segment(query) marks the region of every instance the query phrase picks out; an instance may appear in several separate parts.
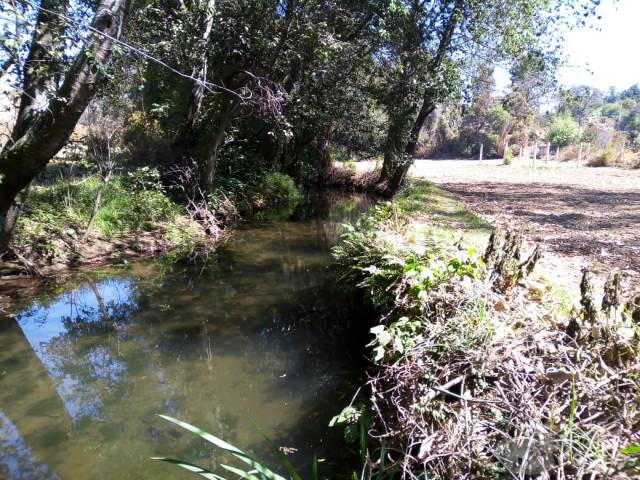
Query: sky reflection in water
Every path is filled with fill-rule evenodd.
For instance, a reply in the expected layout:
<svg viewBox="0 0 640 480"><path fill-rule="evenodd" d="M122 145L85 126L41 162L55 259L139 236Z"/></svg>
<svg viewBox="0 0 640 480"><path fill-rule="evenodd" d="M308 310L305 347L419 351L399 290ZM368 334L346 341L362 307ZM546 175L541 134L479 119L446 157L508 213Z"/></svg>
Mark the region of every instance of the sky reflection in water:
<svg viewBox="0 0 640 480"><path fill-rule="evenodd" d="M185 474L166 465L148 461L150 455L169 454L214 467L221 459L201 440L171 427L154 415L162 412L194 423L278 465L251 423L251 418L281 445L298 449L291 459L300 467L307 465L313 453L329 458L323 465L327 476L341 460L340 432L330 432L326 422L353 394L354 367L361 354L350 347L351 324L358 321L358 313L339 293L328 267L330 246L335 244L345 222L352 221L371 204L366 198L318 197L297 211L253 222L237 231L231 242L217 252L209 269L195 265L137 264L124 271L114 270L87 275L61 294L47 294L20 312L15 320L0 321L0 478L185 478Z"/></svg>

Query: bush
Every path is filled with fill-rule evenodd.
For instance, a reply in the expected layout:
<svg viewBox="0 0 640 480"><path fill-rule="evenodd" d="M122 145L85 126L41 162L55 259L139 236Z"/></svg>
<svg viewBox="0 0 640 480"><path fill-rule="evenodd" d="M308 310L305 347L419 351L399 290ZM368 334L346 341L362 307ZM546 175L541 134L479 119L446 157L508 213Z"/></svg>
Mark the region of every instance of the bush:
<svg viewBox="0 0 640 480"><path fill-rule="evenodd" d="M504 161L504 165L512 165L513 163L513 155L512 150L510 147L505 150Z"/></svg>
<svg viewBox="0 0 640 480"><path fill-rule="evenodd" d="M168 153L171 151L169 147L169 142L166 135L161 126L159 121L142 112L134 112L127 118L126 129L123 134L123 139L128 151L128 158L130 162L138 166L145 165L155 165L166 163Z"/></svg>
<svg viewBox="0 0 640 480"><path fill-rule="evenodd" d="M440 241L420 230L401 214L399 222L390 204L382 204L348 231L333 252L338 272L347 285L361 287L379 310L380 322L371 329L370 354L378 369L369 373L363 396L368 403L356 409L351 405L342 412L352 430L366 411L371 417L366 426L372 451L400 452L387 457L383 468L371 460L372 479L394 470L407 473L406 478L521 478L598 478L614 471L622 478L637 478L639 445L632 426L638 411L637 384L640 367L636 321L640 316L640 295L620 309L620 274L611 276L605 285L602 301L593 297L594 288L586 270L581 285L581 308L560 309L550 286L534 293L530 285L519 285L520 273L529 274L539 251L537 247L527 261L521 262L521 236L495 233L483 258L461 248L460 242ZM634 378L629 384L614 382L613 378ZM519 273L513 277L514 261Z"/></svg>
<svg viewBox="0 0 640 480"><path fill-rule="evenodd" d="M288 175L278 172L271 172L264 179L261 189L265 196L267 204L295 203L301 199L302 195L294 180Z"/></svg>
<svg viewBox="0 0 640 480"><path fill-rule="evenodd" d="M605 151L595 157L589 162L589 166L596 167L606 167L613 166L615 162L615 154L612 148L607 148Z"/></svg>
<svg viewBox="0 0 640 480"><path fill-rule="evenodd" d="M581 136L581 131L577 122L570 115L562 115L555 118L549 127L548 138L552 145L561 147L573 144L579 140Z"/></svg>

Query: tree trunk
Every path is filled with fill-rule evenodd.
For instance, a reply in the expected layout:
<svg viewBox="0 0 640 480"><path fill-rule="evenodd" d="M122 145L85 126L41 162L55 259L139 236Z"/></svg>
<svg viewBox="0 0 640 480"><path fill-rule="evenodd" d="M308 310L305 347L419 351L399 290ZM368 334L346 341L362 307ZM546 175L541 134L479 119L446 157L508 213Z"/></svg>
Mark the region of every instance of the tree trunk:
<svg viewBox="0 0 640 480"><path fill-rule="evenodd" d="M212 30L214 17L212 11L215 5L214 0L201 0L201 4L204 8L201 28L202 34L196 44L195 48L201 52L199 60L192 70L192 77L200 81L192 81L189 95L187 116L177 135L178 143L182 140L192 140L192 133L196 127L203 102L205 94L205 86L203 82L207 81L208 67L207 46Z"/></svg>
<svg viewBox="0 0 640 480"><path fill-rule="evenodd" d="M422 103L416 117L414 104L407 108L402 114L391 120L387 140L384 162L378 184L378 188L388 195L394 195L401 186L412 163L418 144L420 132L427 118L434 110L438 101L440 93L436 87L430 86L425 89L422 95ZM436 53L428 66L428 70L434 79L435 78L444 61L457 25L461 18L465 0L457 0L442 32Z"/></svg>
<svg viewBox="0 0 640 480"><path fill-rule="evenodd" d="M415 156L419 142L420 133L426 120L436 107L437 92L433 91L433 89L428 89L425 93L421 107L417 117L412 127L410 136L406 148L406 153L412 157Z"/></svg>
<svg viewBox="0 0 640 480"><path fill-rule="evenodd" d="M30 49L24 65L23 80L20 103L11 138L14 142L25 133L33 119L39 114L48 98L55 93L61 67L58 57L63 54L64 44L65 22L61 16L65 14L69 4L69 0L41 0Z"/></svg>
<svg viewBox="0 0 640 480"><path fill-rule="evenodd" d="M131 0L99 0L91 27L98 32L89 35L82 50L77 56L65 76L60 88L44 108L34 109L37 105L30 99L22 98L19 117L12 133L12 142L8 142L0 153L0 175L2 179L0 186L0 248L7 250L26 193L25 189L67 142L76 124L95 92L100 76L99 70L94 66L105 64L111 55L112 38L120 38ZM35 80L29 70L25 69L24 87L40 86L41 79ZM41 9L36 28L37 32L47 31L52 25L39 23L49 21ZM33 51L41 48L37 33L31 47L30 58L37 58Z"/></svg>
<svg viewBox="0 0 640 480"><path fill-rule="evenodd" d="M219 148L224 139L225 133L230 124L233 119L238 107L238 102L234 99L227 99L225 103L220 108L220 112L216 115L215 130L206 143L204 154L200 167L200 186L204 192L209 192L212 188L216 173Z"/></svg>
<svg viewBox="0 0 640 480"><path fill-rule="evenodd" d="M13 235L17 222L20 217L24 203L28 194L28 186L18 193L10 204L5 212L0 211L0 213L4 216L4 220L2 223L2 230L0 233L0 253L8 251L9 247L9 242Z"/></svg>
<svg viewBox="0 0 640 480"><path fill-rule="evenodd" d="M414 119L416 109L414 105L410 104L401 109L397 109L390 117L390 123L385 144L383 164L377 186L378 191L383 194L391 196L399 189L412 162L412 158L406 151L408 147L409 137Z"/></svg>

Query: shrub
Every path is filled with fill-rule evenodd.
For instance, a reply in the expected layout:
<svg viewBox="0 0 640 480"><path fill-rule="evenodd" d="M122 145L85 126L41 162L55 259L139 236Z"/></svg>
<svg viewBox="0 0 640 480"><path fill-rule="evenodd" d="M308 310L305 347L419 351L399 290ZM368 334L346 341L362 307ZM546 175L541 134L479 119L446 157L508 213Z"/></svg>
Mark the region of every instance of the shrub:
<svg viewBox="0 0 640 480"><path fill-rule="evenodd" d="M566 146L577 142L581 136L581 131L577 122L569 115L562 115L555 118L549 127L548 138L552 145L557 146Z"/></svg>
<svg viewBox="0 0 640 480"><path fill-rule="evenodd" d="M156 165L164 162L170 149L166 134L163 130L159 121L142 112L134 112L127 118L126 129L123 133L123 139L128 151L128 157L131 162L136 165Z"/></svg>
<svg viewBox="0 0 640 480"><path fill-rule="evenodd" d="M278 172L271 172L264 179L261 190L262 190L266 198L267 203L271 204L286 203L294 203L300 200L302 195L294 180L288 175Z"/></svg>
<svg viewBox="0 0 640 480"><path fill-rule="evenodd" d="M512 150L510 147L505 150L504 161L504 165L512 165L513 163L513 155Z"/></svg>
<svg viewBox="0 0 640 480"><path fill-rule="evenodd" d="M596 167L605 167L612 166L615 162L615 154L612 148L607 148L605 151L595 157L589 162L589 166Z"/></svg>
<svg viewBox="0 0 640 480"><path fill-rule="evenodd" d="M415 231L410 223L399 226L395 216L384 203L347 233L334 251L338 271L347 283L364 289L381 312L380 324L371 328L371 356L379 368L369 375L364 396L370 404L356 410L350 405L340 416L355 419L365 411L373 417L366 429L372 441L380 440L378 449L401 453L388 457L383 469L372 461L372 469L381 475L395 467L407 478L508 478L594 478L615 471L623 478L637 478L639 443L627 425L632 425L638 410L637 385L612 382L614 378L638 379L640 368L636 320L640 315L640 295L620 310L620 273L606 281L602 302L593 295L594 289L586 270L581 285L581 309L555 310L556 299L547 288L534 296L530 286L523 288L511 267L516 262L520 272L531 273L538 250L521 263L522 237L496 234L481 261L472 251L465 252L460 245L423 237L410 240ZM495 274L503 275L501 282L494 281ZM505 287L511 287L509 296L504 296Z"/></svg>

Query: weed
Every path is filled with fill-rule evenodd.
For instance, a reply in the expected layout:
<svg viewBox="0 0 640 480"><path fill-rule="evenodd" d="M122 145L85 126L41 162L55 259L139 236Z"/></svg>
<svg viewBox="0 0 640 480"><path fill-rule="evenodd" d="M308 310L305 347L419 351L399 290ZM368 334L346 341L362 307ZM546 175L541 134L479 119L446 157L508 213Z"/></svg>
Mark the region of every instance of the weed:
<svg viewBox="0 0 640 480"><path fill-rule="evenodd" d="M513 164L513 153L511 148L507 147L505 150L504 157L504 165L508 166Z"/></svg>
<svg viewBox="0 0 640 480"><path fill-rule="evenodd" d="M568 478L605 477L614 471L624 476L638 467L635 461L619 453L619 446L638 444L637 429L625 427L633 424L639 407L637 393L640 368L636 328L632 327L636 302L632 301L621 316L617 292L603 298L603 313L575 315L564 299L552 288L532 292L515 282L493 282L498 258L508 258L505 251L515 252L514 262L520 265L520 238L504 242L505 247L486 249L487 268L472 249L466 250L449 235L454 221L468 232L483 227L483 223L428 183L418 183L402 192L397 202L380 205L348 231L333 252L341 280L364 289L381 314L380 324L372 328L371 357L378 368L366 384L369 405L358 411L372 415L369 442L393 453L385 464L401 468L400 478L505 478L558 477ZM614 277L609 290L620 288ZM616 378L628 378L630 383L618 382Z"/></svg>
<svg viewBox="0 0 640 480"><path fill-rule="evenodd" d="M351 160L348 161L344 163L346 168L354 173L358 172L357 171L357 166L355 161Z"/></svg>

